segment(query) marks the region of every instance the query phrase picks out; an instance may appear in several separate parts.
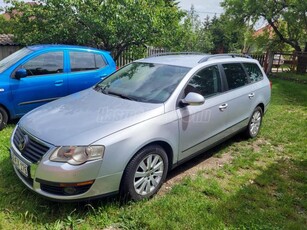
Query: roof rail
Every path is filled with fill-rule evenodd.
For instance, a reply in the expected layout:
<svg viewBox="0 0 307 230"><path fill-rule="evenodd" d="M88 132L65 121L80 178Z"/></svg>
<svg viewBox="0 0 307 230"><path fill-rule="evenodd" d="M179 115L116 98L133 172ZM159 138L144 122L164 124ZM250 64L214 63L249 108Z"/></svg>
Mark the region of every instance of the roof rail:
<svg viewBox="0 0 307 230"><path fill-rule="evenodd" d="M231 58L241 57L245 58L252 59L252 57L246 54L238 54L226 53L224 54L215 54L207 56L201 59L198 63L202 63L207 61L212 58L220 58L233 57Z"/></svg>
<svg viewBox="0 0 307 230"><path fill-rule="evenodd" d="M149 57L165 56L170 55L189 55L193 54L198 55L205 55L204 53L198 52L166 52L162 53L159 53L150 55Z"/></svg>

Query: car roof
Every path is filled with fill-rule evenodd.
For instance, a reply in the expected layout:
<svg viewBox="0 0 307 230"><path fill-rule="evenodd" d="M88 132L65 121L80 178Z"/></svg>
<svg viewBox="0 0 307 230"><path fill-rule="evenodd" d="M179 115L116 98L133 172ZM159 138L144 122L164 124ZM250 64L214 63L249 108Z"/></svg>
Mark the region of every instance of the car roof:
<svg viewBox="0 0 307 230"><path fill-rule="evenodd" d="M203 55L182 55L178 54L180 55L173 55L157 56L153 56L146 58L138 60L136 61L139 62L146 62L158 64L174 65L178 66L191 67L191 68L197 65L200 60L205 56Z"/></svg>
<svg viewBox="0 0 307 230"><path fill-rule="evenodd" d="M53 44L42 44L38 45L35 45L27 46L27 48L33 51L35 51L45 49L82 49L100 51L100 52L105 50L100 50L95 48L83 46L71 45Z"/></svg>
<svg viewBox="0 0 307 230"><path fill-rule="evenodd" d="M141 62L150 63L161 64L179 66L192 68L198 65L203 62L215 60L231 61L236 60L244 61L251 60L255 60L250 57L246 55L238 54L188 54L190 53L183 54L167 53L163 54L164 53L152 56L134 61L137 62Z"/></svg>

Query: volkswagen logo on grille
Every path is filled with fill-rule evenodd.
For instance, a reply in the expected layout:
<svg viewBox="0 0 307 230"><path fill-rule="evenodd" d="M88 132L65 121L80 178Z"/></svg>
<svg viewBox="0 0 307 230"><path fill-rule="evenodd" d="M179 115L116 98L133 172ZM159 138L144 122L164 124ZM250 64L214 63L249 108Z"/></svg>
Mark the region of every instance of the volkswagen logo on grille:
<svg viewBox="0 0 307 230"><path fill-rule="evenodd" d="M29 138L28 135L24 135L22 139L21 138L19 145L18 143L18 148L21 152L22 151L25 149L29 142Z"/></svg>

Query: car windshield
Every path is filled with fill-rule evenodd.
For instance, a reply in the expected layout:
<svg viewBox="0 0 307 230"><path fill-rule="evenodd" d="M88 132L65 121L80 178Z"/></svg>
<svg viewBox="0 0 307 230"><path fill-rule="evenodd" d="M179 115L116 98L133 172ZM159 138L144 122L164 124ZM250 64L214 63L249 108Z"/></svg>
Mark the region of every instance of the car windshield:
<svg viewBox="0 0 307 230"><path fill-rule="evenodd" d="M191 68L159 64L135 62L124 67L113 74L96 85L94 89L103 93L131 100L153 103L164 103L170 96L181 80Z"/></svg>
<svg viewBox="0 0 307 230"><path fill-rule="evenodd" d="M23 48L12 54L0 61L0 73L4 72L4 71L15 63L19 61L21 59L27 55L32 52L34 52L27 48Z"/></svg>

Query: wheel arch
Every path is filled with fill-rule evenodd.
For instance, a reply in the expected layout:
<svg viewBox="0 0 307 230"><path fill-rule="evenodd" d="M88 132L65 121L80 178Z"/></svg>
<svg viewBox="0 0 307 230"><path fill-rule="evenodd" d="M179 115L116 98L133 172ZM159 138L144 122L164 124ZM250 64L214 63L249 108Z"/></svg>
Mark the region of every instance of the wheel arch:
<svg viewBox="0 0 307 230"><path fill-rule="evenodd" d="M265 107L263 103L259 103L255 108L259 106L262 110L263 115L265 111Z"/></svg>
<svg viewBox="0 0 307 230"><path fill-rule="evenodd" d="M157 141L153 142L143 147L145 147L149 145L156 145L154 144L161 146L165 151L167 155L168 159L168 170L169 172L172 168L173 162L173 150L170 144L164 141Z"/></svg>
<svg viewBox="0 0 307 230"><path fill-rule="evenodd" d="M172 146L167 142L162 140L157 140L147 143L139 148L132 156L129 160L127 164L126 163L126 167L130 162L140 151L148 146L153 145L158 145L162 148L163 148L167 155L168 159L168 172L172 167L173 163L174 153Z"/></svg>
<svg viewBox="0 0 307 230"><path fill-rule="evenodd" d="M170 144L165 141L159 140L155 140L157 141L154 141L147 143L143 146L138 149L129 160L126 165L124 171L125 174L125 172L127 167L131 161L140 151L148 146L153 145L157 145L164 149L168 158L168 172L172 169L173 163L174 154L173 153L173 149ZM119 189L120 191L123 184L123 179L124 175L123 173L120 183Z"/></svg>
<svg viewBox="0 0 307 230"><path fill-rule="evenodd" d="M11 119L11 115L9 111L5 105L0 103L0 108L2 108L6 111L8 118L9 121Z"/></svg>

